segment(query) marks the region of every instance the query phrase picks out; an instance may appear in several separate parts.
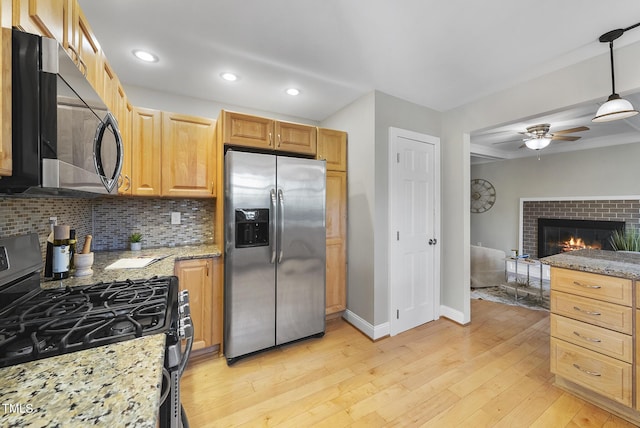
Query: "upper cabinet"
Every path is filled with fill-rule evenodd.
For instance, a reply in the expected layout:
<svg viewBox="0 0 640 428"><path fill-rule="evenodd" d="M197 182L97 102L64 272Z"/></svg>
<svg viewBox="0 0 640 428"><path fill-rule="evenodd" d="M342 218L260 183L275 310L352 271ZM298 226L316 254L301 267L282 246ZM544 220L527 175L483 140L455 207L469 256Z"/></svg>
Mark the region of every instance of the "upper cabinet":
<svg viewBox="0 0 640 428"><path fill-rule="evenodd" d="M276 149L284 151L302 154L306 154L315 156L317 148L316 132L316 128L311 126L285 122L275 121Z"/></svg>
<svg viewBox="0 0 640 428"><path fill-rule="evenodd" d="M300 154L315 156L316 152L316 128L312 126L278 121L266 118L221 110L219 121L222 128L222 143L224 144L268 150L277 150Z"/></svg>
<svg viewBox="0 0 640 428"><path fill-rule="evenodd" d="M141 196L160 196L161 186L161 111L139 108L134 108L132 116L131 159L131 194Z"/></svg>
<svg viewBox="0 0 640 428"><path fill-rule="evenodd" d="M215 188L216 154L214 148L214 137L215 121L210 119L171 113L162 113L162 195L178 197L208 197L215 196Z"/></svg>
<svg viewBox="0 0 640 428"><path fill-rule="evenodd" d="M0 85L2 92L2 97L0 101L0 176L10 176L12 173L12 130L11 126L12 118L12 97L11 74L11 29L7 28L2 28L0 34Z"/></svg>
<svg viewBox="0 0 640 428"><path fill-rule="evenodd" d="M23 31L56 39L61 43L65 40L68 29L67 25L70 21L68 20L72 3L71 0L13 0L13 26Z"/></svg>
<svg viewBox="0 0 640 428"><path fill-rule="evenodd" d="M215 196L216 154L214 150L214 137L215 121L210 119L164 112L149 109L135 108L133 114L131 146L131 183L133 195L152 196L193 197L198 198Z"/></svg>
<svg viewBox="0 0 640 428"><path fill-rule="evenodd" d="M71 18L71 39L66 41L65 47L72 53L72 57L81 71L87 78L97 92L102 95L102 83L101 62L102 58L100 46L84 14L75 0L74 0Z"/></svg>
<svg viewBox="0 0 640 428"><path fill-rule="evenodd" d="M340 171L346 171L347 167L347 132L321 128L318 128L318 150L317 159L326 160L327 164L327 170Z"/></svg>

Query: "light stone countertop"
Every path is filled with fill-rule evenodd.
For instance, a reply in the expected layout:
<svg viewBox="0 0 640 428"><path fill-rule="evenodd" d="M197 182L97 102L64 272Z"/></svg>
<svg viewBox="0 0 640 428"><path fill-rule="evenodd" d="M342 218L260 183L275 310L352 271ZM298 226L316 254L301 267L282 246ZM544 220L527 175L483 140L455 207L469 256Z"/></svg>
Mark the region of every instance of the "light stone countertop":
<svg viewBox="0 0 640 428"><path fill-rule="evenodd" d="M540 259L540 262L554 267L564 268L587 272L632 279L640 279L640 253L634 253L584 249L550 256Z"/></svg>
<svg viewBox="0 0 640 428"><path fill-rule="evenodd" d="M126 341L7 367L0 369L0 426L23 427L81 427L92 426L125 427L156 427L162 383L162 371L164 356L165 334L157 334ZM42 287L78 286L117 280L149 278L155 276L173 275L175 260L216 257L221 253L215 245L203 245L153 249L136 252L126 251L96 252L92 276L66 279L62 281L43 282ZM104 270L104 268L120 258L139 257L159 254L168 256L164 259L141 269Z"/></svg>

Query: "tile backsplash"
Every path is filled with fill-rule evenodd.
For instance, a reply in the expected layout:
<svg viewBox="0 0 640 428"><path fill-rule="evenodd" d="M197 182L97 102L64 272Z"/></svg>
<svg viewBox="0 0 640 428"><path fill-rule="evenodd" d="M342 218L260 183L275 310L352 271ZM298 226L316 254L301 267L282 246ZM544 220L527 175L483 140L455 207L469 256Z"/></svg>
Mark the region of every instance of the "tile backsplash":
<svg viewBox="0 0 640 428"><path fill-rule="evenodd" d="M84 236L92 233L92 199L54 198L2 197L0 201L0 237L5 237L26 234L34 232L38 234L43 254L46 249L46 241L50 232L49 217L57 217L57 224L67 224L75 229L80 243L84 243Z"/></svg>
<svg viewBox="0 0 640 428"><path fill-rule="evenodd" d="M172 199L150 198L100 198L93 201L94 249L99 251L104 250L119 250L128 248L128 238L131 233L138 232L142 234L142 248L149 248L203 244L212 244L214 239L214 208L215 201L211 199ZM181 224L177 225L171 225L171 212L180 212Z"/></svg>
<svg viewBox="0 0 640 428"><path fill-rule="evenodd" d="M93 235L92 250L97 251L128 249L128 236L133 232L140 232L143 236L143 248L152 248L164 246L176 246L214 243L214 215L215 201L210 199L197 199L125 198L115 198L109 197L92 199L1 197L0 202L0 237L19 235L34 232L38 233L43 252L49 231L49 217L57 217L59 224L68 224L77 230L78 242L81 246L87 233ZM171 212L180 212L181 224L171 225Z"/></svg>

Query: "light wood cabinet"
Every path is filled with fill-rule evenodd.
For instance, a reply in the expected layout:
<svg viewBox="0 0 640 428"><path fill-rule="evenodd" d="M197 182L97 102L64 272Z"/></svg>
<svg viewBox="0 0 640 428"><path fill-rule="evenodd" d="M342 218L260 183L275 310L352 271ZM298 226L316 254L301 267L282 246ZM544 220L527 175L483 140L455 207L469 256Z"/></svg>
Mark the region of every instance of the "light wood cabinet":
<svg viewBox="0 0 640 428"><path fill-rule="evenodd" d="M638 393L638 361L637 338L638 320L633 305L635 301L634 280L552 266L551 271L551 330L550 369L556 376L556 385L576 394L630 421L640 422L640 414L637 410L639 400L633 401Z"/></svg>
<svg viewBox="0 0 640 428"><path fill-rule="evenodd" d="M335 171L327 171L326 180L326 316L346 310L346 224L347 220L346 205L347 178L345 172Z"/></svg>
<svg viewBox="0 0 640 428"><path fill-rule="evenodd" d="M100 46L90 26L88 21L77 2L77 0L73 0L71 31L72 37L67 49L73 52L72 58L74 58L80 70L98 93L102 92L102 84L101 61L102 58Z"/></svg>
<svg viewBox="0 0 640 428"><path fill-rule="evenodd" d="M326 181L326 316L339 313L346 310L347 255L347 163L346 159L347 149L347 134L342 131L321 128L317 129L317 158L326 161L327 174Z"/></svg>
<svg viewBox="0 0 640 428"><path fill-rule="evenodd" d="M0 176L10 176L12 173L12 102L11 67L11 36L11 29L7 28L2 28L0 34L0 59L1 63L0 78L0 87L2 91L2 97L0 101Z"/></svg>
<svg viewBox="0 0 640 428"><path fill-rule="evenodd" d="M40 35L58 40L61 44L64 42L66 35L70 9L72 4L70 0L13 0L13 26L22 31ZM10 0L3 0L3 2Z"/></svg>
<svg viewBox="0 0 640 428"><path fill-rule="evenodd" d="M220 118L221 122L223 143L233 145L265 149L274 149L273 134L274 134L273 123L271 119L225 111L221 111Z"/></svg>
<svg viewBox="0 0 640 428"><path fill-rule="evenodd" d="M161 112L156 110L139 108L134 108L132 115L131 161L131 194L139 196L160 196L161 192L161 167L162 163L161 154Z"/></svg>
<svg viewBox="0 0 640 428"><path fill-rule="evenodd" d="M222 110L219 119L222 129L222 144L268 150L275 150L292 153L315 156L317 149L316 127L307 125L278 121L271 119Z"/></svg>
<svg viewBox="0 0 640 428"><path fill-rule="evenodd" d="M180 290L188 290L192 323L194 330L193 350L195 351L212 347L221 343L222 331L222 285L220 281L220 263L218 258L180 260L175 263L175 274L179 280Z"/></svg>
<svg viewBox="0 0 640 428"><path fill-rule="evenodd" d="M214 137L215 121L205 118L169 113L162 113L162 195L178 197L211 197L215 195L216 154L214 148Z"/></svg>
<svg viewBox="0 0 640 428"><path fill-rule="evenodd" d="M317 133L317 158L327 162L327 170L340 171L347 171L347 134L342 131L328 129L322 128L318 128Z"/></svg>
<svg viewBox="0 0 640 428"><path fill-rule="evenodd" d="M133 106L129 103L123 89L120 85L117 91L117 95L119 99L119 113L117 117L119 129L120 129L123 146L123 164L120 181L118 187L118 191L119 195L132 195L132 184L131 179L132 175L132 128Z"/></svg>
<svg viewBox="0 0 640 428"><path fill-rule="evenodd" d="M286 122L274 121L276 144L276 149L282 151L294 153L311 155L315 156L317 151L317 133L316 128L311 126Z"/></svg>
<svg viewBox="0 0 640 428"><path fill-rule="evenodd" d="M158 111L150 109L134 108L131 144L131 194L143 196L204 197L215 197L216 155L214 149L214 136L215 122L210 119Z"/></svg>

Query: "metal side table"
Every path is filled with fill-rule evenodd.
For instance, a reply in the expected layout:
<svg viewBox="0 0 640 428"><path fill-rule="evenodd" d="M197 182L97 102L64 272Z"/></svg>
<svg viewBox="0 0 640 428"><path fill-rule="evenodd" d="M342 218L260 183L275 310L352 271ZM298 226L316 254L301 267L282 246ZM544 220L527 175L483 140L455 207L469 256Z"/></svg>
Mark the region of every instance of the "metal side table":
<svg viewBox="0 0 640 428"><path fill-rule="evenodd" d="M507 257L504 259L505 263L505 287L509 288L509 278L510 274L514 275L513 287L514 289L515 301L518 301L518 288L519 282L518 280L520 275L518 271L518 265L526 265L526 283L527 287L531 286L531 282L530 271L531 267L539 267L539 298L542 303L543 299L543 265L537 260L532 260L527 258L513 257ZM512 261L515 265L515 272L510 273L508 270L508 263ZM531 294L528 291L527 294Z"/></svg>

